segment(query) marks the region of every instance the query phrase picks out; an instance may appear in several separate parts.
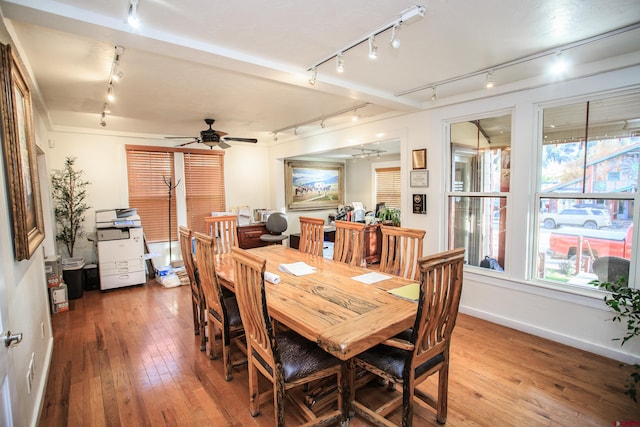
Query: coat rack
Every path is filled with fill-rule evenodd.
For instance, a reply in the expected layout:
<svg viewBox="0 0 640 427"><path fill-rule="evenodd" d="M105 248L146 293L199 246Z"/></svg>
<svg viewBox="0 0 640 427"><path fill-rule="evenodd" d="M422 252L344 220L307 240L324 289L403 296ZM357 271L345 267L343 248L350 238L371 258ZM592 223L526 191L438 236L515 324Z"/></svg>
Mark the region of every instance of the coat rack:
<svg viewBox="0 0 640 427"><path fill-rule="evenodd" d="M172 191L179 185L180 181L179 179L174 186L171 177L167 178L163 176L164 183L168 186L168 217L169 239L169 265L171 265L172 259L172 231L171 210L171 205Z"/></svg>

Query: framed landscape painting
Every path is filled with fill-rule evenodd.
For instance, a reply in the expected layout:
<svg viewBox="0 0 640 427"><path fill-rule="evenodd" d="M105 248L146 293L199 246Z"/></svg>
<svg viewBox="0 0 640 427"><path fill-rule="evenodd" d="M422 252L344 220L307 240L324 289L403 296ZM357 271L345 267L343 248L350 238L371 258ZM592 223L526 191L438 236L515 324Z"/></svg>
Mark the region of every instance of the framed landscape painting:
<svg viewBox="0 0 640 427"><path fill-rule="evenodd" d="M335 208L344 203L344 164L340 163L312 162L306 161L285 160L285 198L287 210L314 210Z"/></svg>
<svg viewBox="0 0 640 427"><path fill-rule="evenodd" d="M44 225L37 168L35 138L33 125L31 93L18 61L9 45L0 45L0 84L2 88L1 103L2 137L5 165L7 172L7 191L9 196L13 227L15 259L19 261L30 258L44 239Z"/></svg>

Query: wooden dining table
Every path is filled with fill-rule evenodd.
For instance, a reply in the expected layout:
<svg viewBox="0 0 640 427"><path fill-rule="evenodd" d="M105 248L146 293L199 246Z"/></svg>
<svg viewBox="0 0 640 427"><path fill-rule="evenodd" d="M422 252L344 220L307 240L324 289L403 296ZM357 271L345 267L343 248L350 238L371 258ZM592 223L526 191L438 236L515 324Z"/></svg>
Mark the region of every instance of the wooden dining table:
<svg viewBox="0 0 640 427"><path fill-rule="evenodd" d="M399 277L386 274L387 279L370 284L359 282L353 278L374 271L369 269L351 266L322 257L310 255L282 245L272 245L249 250L251 252L266 259L266 271L277 274L280 278L280 284L275 284L265 281L265 289L269 314L276 320L317 344L326 351L344 361L376 345L413 326L417 308L416 302L386 292L415 282ZM234 290L234 275L231 255L226 254L216 257L216 271L221 285ZM299 276L278 271L279 264L302 262L315 268L315 273Z"/></svg>
<svg viewBox="0 0 640 427"><path fill-rule="evenodd" d="M387 291L416 282L396 276L385 274L389 278L369 284L361 282L353 278L376 271L338 262L318 256L310 255L282 245L272 245L249 250L253 253L266 259L266 271L279 275L280 281L277 285L265 280L265 288L268 310L272 318L317 344L327 352L346 362L362 352L413 326L417 309L417 302L394 295ZM233 260L230 254L216 256L216 272L221 285L234 290ZM342 395L344 416L342 425L347 425L354 385L348 379L353 379L352 363L343 363L343 391ZM277 270L280 264L302 262L316 269L312 274L298 276Z"/></svg>

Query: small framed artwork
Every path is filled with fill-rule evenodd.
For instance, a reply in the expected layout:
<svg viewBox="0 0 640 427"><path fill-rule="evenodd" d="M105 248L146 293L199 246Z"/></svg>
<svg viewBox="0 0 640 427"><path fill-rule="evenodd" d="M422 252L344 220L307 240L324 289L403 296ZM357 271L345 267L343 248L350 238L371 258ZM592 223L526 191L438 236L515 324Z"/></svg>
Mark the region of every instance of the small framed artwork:
<svg viewBox="0 0 640 427"><path fill-rule="evenodd" d="M429 170L415 170L410 172L410 187L429 187Z"/></svg>
<svg viewBox="0 0 640 427"><path fill-rule="evenodd" d="M412 151L412 169L416 170L427 169L427 149L418 149Z"/></svg>

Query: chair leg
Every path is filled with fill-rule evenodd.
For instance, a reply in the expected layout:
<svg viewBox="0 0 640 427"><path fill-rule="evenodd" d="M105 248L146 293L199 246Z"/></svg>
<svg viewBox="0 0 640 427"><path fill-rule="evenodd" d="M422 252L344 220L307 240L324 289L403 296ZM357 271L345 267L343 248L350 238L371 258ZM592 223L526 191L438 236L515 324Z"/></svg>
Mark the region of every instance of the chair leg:
<svg viewBox="0 0 640 427"><path fill-rule="evenodd" d="M253 417L259 415L260 411L260 398L258 384L258 373L257 368L253 365L253 361L250 356L248 359L248 378L249 386L250 408L250 412ZM248 345L247 351L249 355L251 350Z"/></svg>
<svg viewBox="0 0 640 427"><path fill-rule="evenodd" d="M200 351L206 351L206 345L207 339L206 328L207 326L205 310L201 307L199 307L199 315L201 342Z"/></svg>
<svg viewBox="0 0 640 427"><path fill-rule="evenodd" d="M447 415L448 393L448 363L445 362L439 372L438 387L437 417L437 421L441 424L445 424Z"/></svg>
<svg viewBox="0 0 640 427"><path fill-rule="evenodd" d="M194 324L194 334L199 336L200 332L200 325L199 308L196 302L192 301L193 320Z"/></svg>
<svg viewBox="0 0 640 427"><path fill-rule="evenodd" d="M225 375L225 380L228 381L232 380L232 373L231 375L232 368L232 364L230 352L230 343L225 332L224 327L221 330L221 343L223 358L223 367Z"/></svg>
<svg viewBox="0 0 640 427"><path fill-rule="evenodd" d="M215 324L211 318L209 318L207 324L208 322L208 329L209 335L208 339L209 343L209 357L212 361L213 360L217 358L216 349L215 328Z"/></svg>
<svg viewBox="0 0 640 427"><path fill-rule="evenodd" d="M402 427L412 427L413 417L413 409L414 389L414 385L413 381L403 381L403 394L402 399L403 403L402 414Z"/></svg>
<svg viewBox="0 0 640 427"><path fill-rule="evenodd" d="M284 427L285 423L284 411L285 389L283 381L281 378L277 378L277 375L274 375L273 382L274 397L273 395L274 403L274 408L276 423L276 427Z"/></svg>

